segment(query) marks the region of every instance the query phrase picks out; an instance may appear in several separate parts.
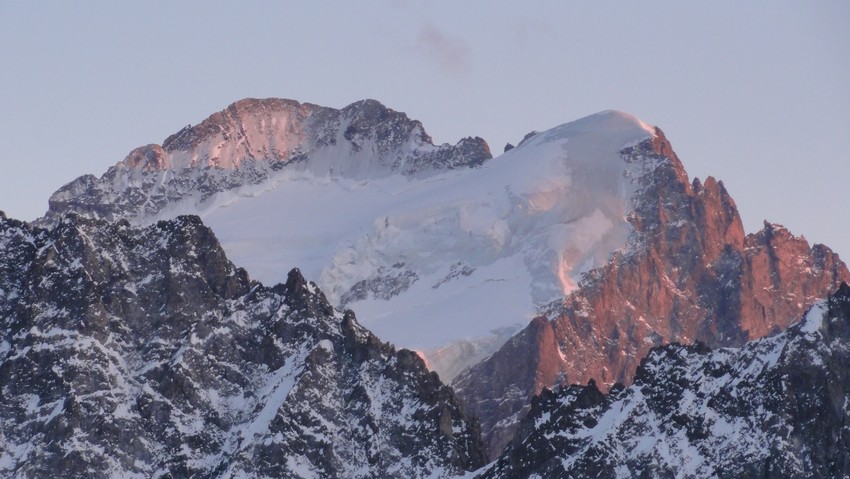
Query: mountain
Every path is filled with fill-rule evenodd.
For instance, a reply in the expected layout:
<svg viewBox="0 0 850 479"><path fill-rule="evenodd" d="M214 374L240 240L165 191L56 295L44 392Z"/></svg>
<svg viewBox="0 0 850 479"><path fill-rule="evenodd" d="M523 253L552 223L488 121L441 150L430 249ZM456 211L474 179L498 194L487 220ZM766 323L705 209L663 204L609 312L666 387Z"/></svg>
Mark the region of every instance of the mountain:
<svg viewBox="0 0 850 479"><path fill-rule="evenodd" d="M825 478L850 476L850 348L850 288L844 283L835 294L811 308L801 322L774 336L750 342L741 348L710 349L704 345L669 345L653 349L641 363L631 387L613 386L608 394L603 394L592 380L587 386L575 385L544 392L535 399L515 438L498 460L477 476L482 478L641 477L674 477Z"/></svg>
<svg viewBox="0 0 850 479"><path fill-rule="evenodd" d="M722 183L710 178L690 182L682 165L660 128L651 137L620 150L621 161L630 166L635 189L627 219L632 228L625 246L613 253L610 262L586 273L576 288L544 315L536 318L492 355L455 378L453 385L475 415L481 419L485 443L491 456L497 455L511 438L534 395L560 384L585 384L592 379L605 390L616 382L629 384L639 364L652 347L674 342L686 344L701 342L711 347L738 346L750 340L782 331L808 307L850 278L846 265L824 245L810 246L804 238L794 236L783 227L768 223L758 233L745 235L737 208Z"/></svg>
<svg viewBox="0 0 850 479"><path fill-rule="evenodd" d="M68 214L54 217L54 226L45 229L0 216L0 464L0 475L8 477L156 477L450 477L484 465L477 424L467 419L451 389L443 385L415 353L383 343L356 322L353 312L334 310L314 283L308 283L297 269L289 272L286 282L269 288L251 279L227 259L213 232L196 217L183 216L144 227L132 227L127 221L109 222Z"/></svg>
<svg viewBox="0 0 850 479"><path fill-rule="evenodd" d="M242 100L157 144L138 149L99 178L83 176L54 193L42 224L51 224L69 212L144 226L185 213L198 214L216 233L229 257L267 285L283 281L285 272L295 265L316 281L333 307L356 309L367 328L394 344L423 352L429 367L453 385L472 413L480 417L487 454L494 458L509 441L535 394L560 384L597 382L604 391L616 382L629 384L640 362L652 347L674 342L702 342L711 347L734 346L784 330L791 319L850 278L847 268L829 248L809 242L770 222L755 234L745 234L735 203L721 181L690 179L663 131L631 115L609 110L525 136L517 146L494 158L481 138L467 138L454 145L433 145L420 123L369 99L338 110L278 99Z"/></svg>
<svg viewBox="0 0 850 479"><path fill-rule="evenodd" d="M229 257L265 283L276 283L295 264L318 283L334 306L357 309L367 327L396 344L422 351L445 381L467 366L489 355L517 330L572 290L585 272L605 264L614 251L624 246L633 226L624 219L631 210L638 172L651 166L623 162L618 150L656 135L653 127L630 115L610 110L528 136L515 148L491 160L488 147L480 138L468 138L455 145L433 146L420 124L369 99L338 110L285 100L243 100L156 145L139 148L100 177L81 177L53 194L44 224L67 212L146 225L181 214L199 214L216 233Z"/></svg>

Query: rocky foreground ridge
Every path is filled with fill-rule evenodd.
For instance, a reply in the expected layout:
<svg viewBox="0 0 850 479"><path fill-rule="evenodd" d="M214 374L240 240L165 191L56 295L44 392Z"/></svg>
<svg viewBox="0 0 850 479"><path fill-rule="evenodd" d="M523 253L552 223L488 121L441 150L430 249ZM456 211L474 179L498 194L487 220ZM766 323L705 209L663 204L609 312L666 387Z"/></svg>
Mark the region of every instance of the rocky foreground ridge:
<svg viewBox="0 0 850 479"><path fill-rule="evenodd" d="M626 247L616 252L605 266L590 271L571 294L549 313L534 320L493 355L459 376L452 382L473 413L481 419L489 454L496 456L512 436L532 397L546 388L595 380L604 390L616 382L629 384L640 362L652 347L674 342L686 344L700 342L712 347L739 346L748 341L784 330L795 317L850 278L846 265L826 245L810 245L781 226L765 223L764 230L745 236L737 208L721 182L711 178L689 182L684 168L661 130L655 137L621 151L623 162L642 166L637 170L634 208L628 218L634 228Z"/></svg>
<svg viewBox="0 0 850 479"><path fill-rule="evenodd" d="M700 343L696 345L669 345L653 349L640 365L632 386L616 385L605 395L592 380L587 386L574 385L543 393L534 399L531 409L504 454L477 478L666 477L830 478L850 476L850 289L845 282L834 295L810 308L802 321L775 336L750 342L741 348L712 349Z"/></svg>
<svg viewBox="0 0 850 479"><path fill-rule="evenodd" d="M453 391L427 370L416 354L384 344L358 324L352 312L335 311L316 287L293 269L286 283L270 288L256 282L227 260L211 231L195 217L183 217L142 228L67 215L52 229L43 229L0 216L0 416L0 473L5 477L47 476L61 470L65 477L479 477L483 478L572 477L835 477L850 474L850 289L846 284L785 331L735 349L675 344L653 348L640 364L631 387L614 384L606 394L595 383L542 390L506 450L487 466L476 420L467 419Z"/></svg>
<svg viewBox="0 0 850 479"><path fill-rule="evenodd" d="M143 228L68 215L58 218L56 226L46 230L0 216L0 477L49 477L61 471L63 477L450 477L485 464L476 423L466 418L452 390L439 382L415 353L384 344L358 324L353 313L335 311L316 287L293 269L286 283L268 287L254 281L227 260L213 233L195 217L182 217Z"/></svg>

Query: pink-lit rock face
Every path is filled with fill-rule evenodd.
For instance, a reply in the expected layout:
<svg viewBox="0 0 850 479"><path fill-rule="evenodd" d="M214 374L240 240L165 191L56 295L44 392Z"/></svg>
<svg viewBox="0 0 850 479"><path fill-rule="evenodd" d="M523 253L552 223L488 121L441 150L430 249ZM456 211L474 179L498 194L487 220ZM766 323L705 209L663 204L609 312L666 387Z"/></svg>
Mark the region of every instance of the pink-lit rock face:
<svg viewBox="0 0 850 479"><path fill-rule="evenodd" d="M160 145L154 144L149 144L135 149L131 151L122 163L125 167L129 169L149 171L154 170L161 170L167 168L170 163L168 155Z"/></svg>
<svg viewBox="0 0 850 479"><path fill-rule="evenodd" d="M284 99L244 99L232 104L222 111L215 113L195 127L189 126L170 136L163 143L163 148L168 152L170 160L167 167L180 168L206 165L221 168L237 168L242 161L256 158L268 161L285 159L288 153L307 142L309 125L317 120L334 116L334 110Z"/></svg>
<svg viewBox="0 0 850 479"><path fill-rule="evenodd" d="M418 121L411 120L403 113L388 109L375 100L364 100L339 110L306 103L302 104L292 100L272 98L263 100L246 99L235 102L222 111L215 113L198 125L188 126L167 138L162 146L168 157L164 167L175 169L206 166L227 169L237 168L244 162L252 160L267 161L289 161L295 156L338 145L357 153L367 147L373 168L379 165L392 170L393 151L409 144L412 148L434 146Z"/></svg>
<svg viewBox="0 0 850 479"><path fill-rule="evenodd" d="M749 340L783 330L809 306L849 279L850 274L836 254L823 245L810 246L804 238L795 237L782 227L766 223L763 231L745 236L736 206L721 183L710 177L704 182L687 182L687 174L660 130L657 136L621 152L623 159L630 164L661 164L637 180L634 208L628 218L634 229L626 248L617 252L606 266L592 270L548 317L537 319L490 358L458 377L454 384L480 419L489 451L495 456L513 434L515 421L521 417L534 394L558 384L586 383L592 378L605 389L616 383L630 383L640 361L653 346L675 342L687 343L702 342L714 346L740 345Z"/></svg>
<svg viewBox="0 0 850 479"><path fill-rule="evenodd" d="M423 176L450 169L479 166L492 157L487 145L482 138L464 138L455 145L434 145L420 123L373 100L358 101L340 110L291 100L273 98L240 100L194 126L188 126L166 139L161 146L153 144L138 148L100 177L85 175L64 186L50 197L47 221L66 211L108 219L153 217L165 208L180 202L190 202L199 208L218 193L263 183L283 168L304 170L319 176L365 179L379 178L394 174Z"/></svg>

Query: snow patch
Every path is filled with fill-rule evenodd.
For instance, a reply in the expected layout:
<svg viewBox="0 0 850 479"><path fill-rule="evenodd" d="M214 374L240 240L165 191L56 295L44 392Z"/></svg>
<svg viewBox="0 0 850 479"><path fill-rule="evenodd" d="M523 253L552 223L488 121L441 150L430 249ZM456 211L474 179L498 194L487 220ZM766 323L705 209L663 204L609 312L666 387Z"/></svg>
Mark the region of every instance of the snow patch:
<svg viewBox="0 0 850 479"><path fill-rule="evenodd" d="M811 307L807 313L803 321L801 322L800 331L807 334L813 334L817 332L822 328L824 319L826 316L828 309L827 305L825 301L820 301Z"/></svg>

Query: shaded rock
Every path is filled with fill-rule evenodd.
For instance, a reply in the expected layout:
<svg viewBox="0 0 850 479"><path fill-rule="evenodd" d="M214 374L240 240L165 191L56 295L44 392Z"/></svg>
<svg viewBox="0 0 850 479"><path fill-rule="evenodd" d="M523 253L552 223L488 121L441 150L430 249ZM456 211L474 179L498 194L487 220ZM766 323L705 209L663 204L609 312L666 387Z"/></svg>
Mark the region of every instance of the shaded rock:
<svg viewBox="0 0 850 479"><path fill-rule="evenodd" d="M640 477L844 477L850 474L850 377L847 366L850 358L850 288L844 283L829 299L815 304L802 321L776 336L753 341L740 348L711 349L703 345L669 345L653 349L638 368L632 387L613 386L605 395L593 384L545 390L532 401L530 412L520 423L515 437L498 460L476 476L481 478Z"/></svg>
<svg viewBox="0 0 850 479"><path fill-rule="evenodd" d="M477 423L466 416L452 390L426 369L416 353L386 345L358 324L353 314L335 311L318 288L294 268L285 283L270 288L254 281L227 260L214 234L193 215L140 228L68 214L57 218L55 227L45 229L0 217L0 422L0 476L45 477L60 471L66 477L257 477L448 477L481 467L485 462Z"/></svg>

